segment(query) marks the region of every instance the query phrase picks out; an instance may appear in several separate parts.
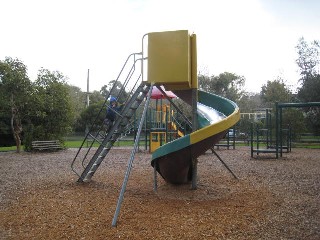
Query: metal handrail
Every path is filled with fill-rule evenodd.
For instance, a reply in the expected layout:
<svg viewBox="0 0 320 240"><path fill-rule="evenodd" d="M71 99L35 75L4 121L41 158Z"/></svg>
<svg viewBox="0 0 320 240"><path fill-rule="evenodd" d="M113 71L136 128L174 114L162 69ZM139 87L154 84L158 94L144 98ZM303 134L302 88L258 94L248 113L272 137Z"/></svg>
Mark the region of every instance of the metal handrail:
<svg viewBox="0 0 320 240"><path fill-rule="evenodd" d="M106 107L107 106L108 100L111 94L116 87L121 75L122 75L124 70L128 63L129 62L130 58L134 57L134 61L133 65L135 65L137 62L136 55L140 55L143 53L139 52L141 53L133 53L128 56L118 75L114 84L110 91L97 115L92 124L89 130L86 134L72 162L71 163L71 168L74 173L78 176L80 177L80 174L78 173L74 167L74 165L89 135L89 133L93 131L94 127L98 121L100 115ZM92 141L82 161L82 165L84 168L84 162L86 159L95 141ZM129 81L128 75L125 81L126 82L125 87ZM99 130L100 131L102 130L103 126L101 126ZM130 70L135 69L135 67L133 66ZM141 57L140 60L142 59Z"/></svg>

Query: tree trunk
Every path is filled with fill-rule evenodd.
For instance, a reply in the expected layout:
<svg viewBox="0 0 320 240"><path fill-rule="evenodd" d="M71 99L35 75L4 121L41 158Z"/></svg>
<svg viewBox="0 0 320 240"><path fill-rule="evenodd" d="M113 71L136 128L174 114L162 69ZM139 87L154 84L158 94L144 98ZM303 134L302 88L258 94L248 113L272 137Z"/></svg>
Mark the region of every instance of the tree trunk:
<svg viewBox="0 0 320 240"><path fill-rule="evenodd" d="M12 106L11 109L12 113L11 120L11 126L13 134L16 144L17 149L17 153L20 153L21 149L21 138L22 126L21 121L19 115L18 109L15 107L13 99L13 94L11 97Z"/></svg>

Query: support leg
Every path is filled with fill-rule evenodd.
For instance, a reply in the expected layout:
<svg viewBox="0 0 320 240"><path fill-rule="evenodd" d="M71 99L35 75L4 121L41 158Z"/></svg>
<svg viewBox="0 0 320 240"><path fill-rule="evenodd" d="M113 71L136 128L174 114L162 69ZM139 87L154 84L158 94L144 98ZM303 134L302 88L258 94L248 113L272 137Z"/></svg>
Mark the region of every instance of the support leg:
<svg viewBox="0 0 320 240"><path fill-rule="evenodd" d="M157 189L157 185L158 187L157 180L157 169L156 171L157 167L157 162L155 159L154 166L154 190L156 193Z"/></svg>
<svg viewBox="0 0 320 240"><path fill-rule="evenodd" d="M238 179L236 176L227 165L216 152L217 151L213 151L213 152L217 157L220 161L227 169L233 176L235 179Z"/></svg>
<svg viewBox="0 0 320 240"><path fill-rule="evenodd" d="M192 159L192 190L196 190L197 188L197 162L198 162L197 158L193 158L195 159Z"/></svg>

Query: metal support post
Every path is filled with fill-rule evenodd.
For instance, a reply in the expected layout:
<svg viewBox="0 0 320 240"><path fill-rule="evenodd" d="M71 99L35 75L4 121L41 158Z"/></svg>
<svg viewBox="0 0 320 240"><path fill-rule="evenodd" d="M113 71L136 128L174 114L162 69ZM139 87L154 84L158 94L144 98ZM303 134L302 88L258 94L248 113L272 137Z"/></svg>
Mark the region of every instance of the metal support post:
<svg viewBox="0 0 320 240"><path fill-rule="evenodd" d="M157 180L157 160L155 160L154 163L154 190L156 193L157 189L157 185L158 187Z"/></svg>
<svg viewBox="0 0 320 240"><path fill-rule="evenodd" d="M253 121L250 126L251 127L251 131L250 135L251 139L250 138L251 142L251 158L253 158L253 144L254 138L253 140L254 136L254 131L253 133L254 130Z"/></svg>
<svg viewBox="0 0 320 240"><path fill-rule="evenodd" d="M280 131L279 126L279 111L278 102L276 102L275 106L276 104L276 157L278 160L279 154L279 134L280 136L279 131Z"/></svg>
<svg viewBox="0 0 320 240"><path fill-rule="evenodd" d="M282 125L282 107L280 107L279 110L279 131L280 137L279 135L280 141L280 157L282 157L283 153L282 155L283 151L283 140Z"/></svg>
<svg viewBox="0 0 320 240"><path fill-rule="evenodd" d="M197 110L198 91L194 88L193 90L192 88L192 130L193 132L197 130L198 129ZM194 158L192 160L192 188L193 190L197 189L197 160L198 159Z"/></svg>
<svg viewBox="0 0 320 240"><path fill-rule="evenodd" d="M139 140L141 132L146 115L150 100L153 85L151 85L145 104L141 119L139 125L138 130L133 149L131 153L131 156L128 162L127 170L125 174L124 180L122 186L118 200L116 209L112 222L112 226L115 227L117 222L118 216L120 212L121 205L124 197L124 195L129 178L129 177L132 167L135 154L138 148Z"/></svg>
<svg viewBox="0 0 320 240"><path fill-rule="evenodd" d="M220 161L227 169L233 176L235 179L239 179L237 177L231 170L227 165L221 158L213 149L212 151Z"/></svg>

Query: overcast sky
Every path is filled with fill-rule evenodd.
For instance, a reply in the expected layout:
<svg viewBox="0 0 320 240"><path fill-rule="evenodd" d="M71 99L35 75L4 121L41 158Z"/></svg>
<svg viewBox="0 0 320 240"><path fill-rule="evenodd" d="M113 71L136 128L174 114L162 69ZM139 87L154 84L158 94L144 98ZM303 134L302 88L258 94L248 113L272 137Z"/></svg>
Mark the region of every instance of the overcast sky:
<svg viewBox="0 0 320 240"><path fill-rule="evenodd" d="M28 68L29 77L34 80L39 69L43 67L52 71L57 70L69 78L68 82L86 91L87 70L90 69L90 90L100 90L103 85L116 78L125 60L130 53L141 51L141 39L144 34L149 32L179 30L186 30L197 34L198 60L198 71L208 75L217 75L225 71L231 72L246 77L246 91L259 92L263 84L280 76L290 85L296 86L299 77L295 61L297 56L295 47L302 36L309 42L315 40L320 40L320 0L175 0L24 0L0 0L0 21L1 25L0 44L0 60L4 60L6 56L20 59Z"/></svg>

